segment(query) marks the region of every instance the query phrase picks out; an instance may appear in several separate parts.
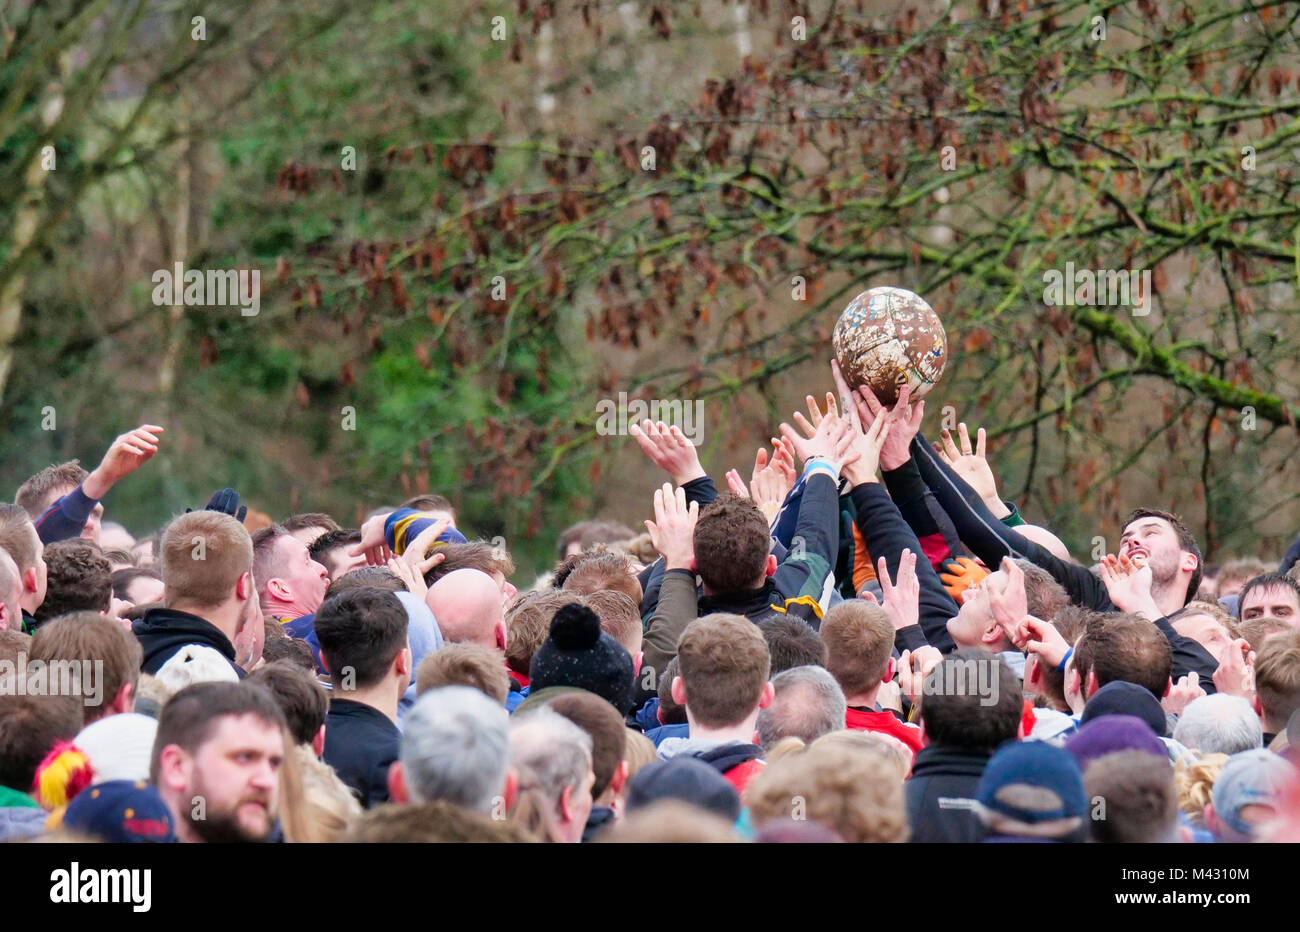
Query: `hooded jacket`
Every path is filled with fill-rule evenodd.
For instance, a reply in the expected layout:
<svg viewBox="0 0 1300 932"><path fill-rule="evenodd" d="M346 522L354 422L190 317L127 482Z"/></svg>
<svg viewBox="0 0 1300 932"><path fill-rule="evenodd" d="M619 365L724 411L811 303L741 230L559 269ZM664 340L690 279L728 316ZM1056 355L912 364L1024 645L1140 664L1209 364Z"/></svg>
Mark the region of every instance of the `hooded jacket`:
<svg viewBox="0 0 1300 932"><path fill-rule="evenodd" d="M760 772L765 765L762 748L751 743L737 741L731 742L719 742L708 739L680 738L669 737L662 740L657 749L659 759L668 759L678 756L693 756L714 768L742 795L750 780Z"/></svg>
<svg viewBox="0 0 1300 932"><path fill-rule="evenodd" d="M980 780L991 755L987 752L942 745L928 745L916 753L911 776L905 785L905 796L912 842L969 843L980 841L984 834L982 825L969 803L977 798Z"/></svg>
<svg viewBox="0 0 1300 932"><path fill-rule="evenodd" d="M142 672L153 675L183 647L193 644L213 648L226 658L241 680L247 673L235 662L236 652L232 643L220 629L197 615L169 608L152 608L133 624L132 629L143 650Z"/></svg>

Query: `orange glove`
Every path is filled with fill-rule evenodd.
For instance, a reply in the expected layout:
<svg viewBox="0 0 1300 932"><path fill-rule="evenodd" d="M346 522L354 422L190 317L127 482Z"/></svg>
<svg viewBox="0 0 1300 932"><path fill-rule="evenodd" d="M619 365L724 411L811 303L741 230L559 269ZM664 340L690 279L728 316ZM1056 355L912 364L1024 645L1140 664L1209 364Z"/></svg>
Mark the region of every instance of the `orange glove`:
<svg viewBox="0 0 1300 932"><path fill-rule="evenodd" d="M962 593L969 588L977 586L990 573L983 565L968 557L958 557L943 566L944 571L938 575L949 593L958 604L962 604Z"/></svg>

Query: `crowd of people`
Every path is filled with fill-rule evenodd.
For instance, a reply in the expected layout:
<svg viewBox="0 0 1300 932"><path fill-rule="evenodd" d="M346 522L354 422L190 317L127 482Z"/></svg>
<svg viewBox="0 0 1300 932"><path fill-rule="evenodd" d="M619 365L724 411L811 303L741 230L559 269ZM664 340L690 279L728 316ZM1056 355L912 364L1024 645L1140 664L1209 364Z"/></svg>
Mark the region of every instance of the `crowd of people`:
<svg viewBox="0 0 1300 932"><path fill-rule="evenodd" d="M560 535L555 570L524 584L502 539L478 539L447 498L430 493L376 509L354 529L323 513L295 514L277 524L226 489L144 538L104 519L104 499L166 443L164 427L146 424L117 438L92 472L73 461L40 470L0 510L0 841L51 838L92 842L885 842L1238 842L1300 839L1300 541L1275 565L1254 558L1207 566L1190 529L1162 503L1140 502L1121 527L1097 530L1114 551L1082 562L1049 529L1031 524L1000 494L981 431L923 436L924 400L883 406L867 388L851 391L832 363L835 391L807 403L756 456L749 480L732 469L721 492L679 427L646 420L628 431L667 480L648 502L643 532L613 521L583 521Z"/></svg>

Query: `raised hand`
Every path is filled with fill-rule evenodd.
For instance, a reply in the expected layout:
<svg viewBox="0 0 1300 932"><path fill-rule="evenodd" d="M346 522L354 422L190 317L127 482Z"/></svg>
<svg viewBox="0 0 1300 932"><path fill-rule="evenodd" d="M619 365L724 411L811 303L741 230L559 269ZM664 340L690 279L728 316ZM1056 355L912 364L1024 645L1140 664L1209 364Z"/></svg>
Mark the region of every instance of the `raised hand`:
<svg viewBox="0 0 1300 932"><path fill-rule="evenodd" d="M666 569L694 569L693 535L698 515L698 502L687 504L684 491L679 487L674 491L668 483L656 491L654 498L655 521L644 521L656 550L664 557Z"/></svg>
<svg viewBox="0 0 1300 932"><path fill-rule="evenodd" d="M925 645L914 651L905 650L901 654L898 665L898 681L901 691L914 704L919 700L922 694L925 679L938 663L942 662L943 656L934 646Z"/></svg>
<svg viewBox="0 0 1300 932"><path fill-rule="evenodd" d="M1173 685L1167 694L1161 701L1161 706L1166 713L1181 715L1188 704L1196 699L1206 695L1205 691L1199 684L1199 674L1194 671L1180 678L1177 683Z"/></svg>
<svg viewBox="0 0 1300 932"><path fill-rule="evenodd" d="M247 507L239 504L239 495L231 486L213 493L204 510L220 512L234 517L242 523L247 513Z"/></svg>
<svg viewBox="0 0 1300 932"><path fill-rule="evenodd" d="M852 448L857 454L856 459L844 465L843 472L846 479L854 486L878 481L876 475L883 446L887 443L891 426L886 418L878 418L864 431L856 409L850 409L848 419Z"/></svg>
<svg viewBox="0 0 1300 932"><path fill-rule="evenodd" d="M851 399L863 426L868 428L878 417L885 417L889 421L888 435L881 451L879 466L887 471L899 468L911 458L910 443L919 431L924 415L924 401L918 401L915 405L910 403L910 385L904 385L900 391L897 402L892 408L884 406L871 391L868 386L861 386L855 394L849 389L836 362L832 359L832 374L842 399Z"/></svg>
<svg viewBox="0 0 1300 932"><path fill-rule="evenodd" d="M990 574L980 585L987 592L989 607L994 619L1004 631L1008 639L1014 644L1018 640L1022 624L1028 616L1024 571L1008 557L1004 557L1000 565L1000 574Z"/></svg>
<svg viewBox="0 0 1300 932"><path fill-rule="evenodd" d="M1054 668L1058 667L1065 658L1070 649L1070 645L1052 623L1028 615L1021 623L1015 643L1019 649L1039 656L1044 664Z"/></svg>
<svg viewBox="0 0 1300 932"><path fill-rule="evenodd" d="M976 587L989 575L988 570L971 558L962 556L951 560L943 565L943 570L938 576L953 599L960 605L964 600L964 593L968 590Z"/></svg>
<svg viewBox="0 0 1300 932"><path fill-rule="evenodd" d="M986 435L983 428L978 428L976 443L973 451L965 422L958 425L958 439L960 446L954 442L951 432L945 428L941 433L942 445L938 452L948 465L979 494L984 503L997 518L1003 518L1012 513L999 496L995 477L986 457Z"/></svg>
<svg viewBox="0 0 1300 932"><path fill-rule="evenodd" d="M1246 639L1236 639L1224 652L1222 659L1212 678L1218 692L1241 697L1253 702L1255 694L1254 673L1253 667L1255 655Z"/></svg>
<svg viewBox="0 0 1300 932"><path fill-rule="evenodd" d="M157 453L164 428L157 425L143 425L115 438L99 465L91 472L82 485L83 492L89 497L97 500L103 497L117 481L135 471Z"/></svg>
<svg viewBox="0 0 1300 932"><path fill-rule="evenodd" d="M408 591L422 599L429 590L424 577L428 571L446 559L446 553L443 548L429 555L428 551L435 541L450 525L450 518L443 518L435 521L425 528L420 533L406 548L400 557L392 557L387 562L388 567L405 583Z"/></svg>
<svg viewBox="0 0 1300 932"><path fill-rule="evenodd" d="M643 420L640 425L632 424L629 431L643 451L654 463L669 474L674 484L679 486L707 475L700 463L695 446L685 436L679 428L660 421Z"/></svg>
<svg viewBox="0 0 1300 932"><path fill-rule="evenodd" d="M348 554L354 557L364 555L369 566L385 566L394 555L386 544L385 525L389 514L381 514L368 519L361 527L361 542L348 547Z"/></svg>
<svg viewBox="0 0 1300 932"><path fill-rule="evenodd" d="M775 517L796 479L791 455L784 444L776 442L774 455L769 459L765 448L758 449L750 482L747 486L736 470L729 470L726 475L729 488L734 493L750 499L765 513L769 522Z"/></svg>
<svg viewBox="0 0 1300 932"><path fill-rule="evenodd" d="M919 623L919 602L920 586L916 571L917 556L909 549L904 549L900 557L897 579L891 581L889 575L885 557L880 557L877 564L877 576L881 584L884 601L883 606L893 622L896 631Z"/></svg>
<svg viewBox="0 0 1300 932"><path fill-rule="evenodd" d="M854 448L852 432L848 424L836 414L832 413L824 415L815 427L797 411L793 417L805 436L801 436L787 423L780 424L780 432L806 466L811 459L820 458L828 460L837 471L860 457L860 452Z"/></svg>
<svg viewBox="0 0 1300 932"><path fill-rule="evenodd" d="M1162 615L1151 594L1152 569L1142 557L1135 561L1108 553L1099 564L1100 576L1111 600L1121 611L1135 613L1154 621Z"/></svg>

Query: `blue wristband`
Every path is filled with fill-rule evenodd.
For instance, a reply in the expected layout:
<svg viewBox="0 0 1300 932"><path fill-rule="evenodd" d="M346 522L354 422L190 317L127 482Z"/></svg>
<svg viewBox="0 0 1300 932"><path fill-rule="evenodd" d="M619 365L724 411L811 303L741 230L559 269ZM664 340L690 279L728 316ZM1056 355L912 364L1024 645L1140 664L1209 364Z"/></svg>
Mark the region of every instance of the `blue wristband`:
<svg viewBox="0 0 1300 932"><path fill-rule="evenodd" d="M804 474L805 479L810 477L817 472L823 472L834 482L838 483L839 477L839 470L827 457L821 456L817 456L809 459L805 465Z"/></svg>
<svg viewBox="0 0 1300 932"><path fill-rule="evenodd" d="M1066 666L1074 651L1073 645L1067 651L1062 660L1055 668L1058 672L1064 672Z"/></svg>

